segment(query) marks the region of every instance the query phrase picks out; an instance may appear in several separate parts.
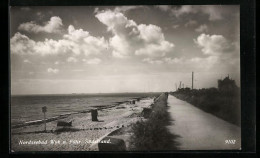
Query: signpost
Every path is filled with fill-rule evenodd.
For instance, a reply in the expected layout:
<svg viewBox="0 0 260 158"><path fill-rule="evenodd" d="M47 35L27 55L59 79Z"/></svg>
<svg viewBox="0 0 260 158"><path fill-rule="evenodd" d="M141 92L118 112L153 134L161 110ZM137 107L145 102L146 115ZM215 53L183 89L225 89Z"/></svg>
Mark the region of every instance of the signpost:
<svg viewBox="0 0 260 158"><path fill-rule="evenodd" d="M47 112L47 107L45 105L43 108L42 106L42 111L44 114L44 128L45 126L44 130L46 133L46 117L45 113Z"/></svg>

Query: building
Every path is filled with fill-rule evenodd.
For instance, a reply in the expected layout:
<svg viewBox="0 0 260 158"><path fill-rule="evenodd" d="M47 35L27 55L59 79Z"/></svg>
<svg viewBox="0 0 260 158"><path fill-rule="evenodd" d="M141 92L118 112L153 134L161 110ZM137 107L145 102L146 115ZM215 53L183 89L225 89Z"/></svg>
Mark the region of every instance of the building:
<svg viewBox="0 0 260 158"><path fill-rule="evenodd" d="M228 77L230 76L227 76L227 78L226 76L223 80L219 79L221 80L218 80L218 89L221 91L231 91L236 89L237 87L235 82L236 81Z"/></svg>

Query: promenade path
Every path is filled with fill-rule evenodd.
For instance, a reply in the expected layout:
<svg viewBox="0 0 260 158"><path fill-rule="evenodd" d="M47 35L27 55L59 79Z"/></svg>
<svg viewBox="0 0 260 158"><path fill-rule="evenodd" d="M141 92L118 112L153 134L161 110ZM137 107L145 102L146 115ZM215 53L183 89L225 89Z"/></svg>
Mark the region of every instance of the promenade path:
<svg viewBox="0 0 260 158"><path fill-rule="evenodd" d="M183 150L230 150L235 149L239 150L241 146L241 128L228 122L221 119L209 113L203 111L194 106L171 95L169 95L168 100L168 107L169 105L168 111L172 119L171 123L168 127L170 132L180 136L177 140L180 144L180 149Z"/></svg>

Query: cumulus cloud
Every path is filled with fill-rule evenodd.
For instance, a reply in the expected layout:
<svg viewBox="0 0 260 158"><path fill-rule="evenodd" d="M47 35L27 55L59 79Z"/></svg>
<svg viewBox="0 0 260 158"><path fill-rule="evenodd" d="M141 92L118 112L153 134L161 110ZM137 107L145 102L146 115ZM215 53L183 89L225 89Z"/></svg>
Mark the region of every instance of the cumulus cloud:
<svg viewBox="0 0 260 158"><path fill-rule="evenodd" d="M90 35L89 32L85 31L81 29L75 29L74 26L70 25L68 28L68 34L64 35L64 38L72 43L71 46L72 49L75 54L78 54L83 53L87 56L91 54L99 54L106 51L108 47L107 41L103 38L105 37L95 37Z"/></svg>
<svg viewBox="0 0 260 158"><path fill-rule="evenodd" d="M113 37L109 38L109 46L113 49L112 53L114 57L125 58L123 57L128 57L134 54L136 55L159 56L163 56L167 53L171 51L175 44L166 41L163 33L161 28L155 25L149 24L150 25L142 24L136 24L136 22L127 18L123 13L117 11L105 10L99 12L95 15L98 20L102 23L107 26L107 30L113 33Z"/></svg>
<svg viewBox="0 0 260 158"><path fill-rule="evenodd" d="M98 54L106 52L108 45L104 37L95 37L90 35L89 32L85 31L81 29L76 29L71 24L68 28L68 33L64 35L62 39L56 40L50 39L46 39L43 41L35 41L24 35L18 32L12 37L10 42L11 48L11 53L18 54L36 54L45 55L66 54L76 54L74 55L84 54L87 56L91 54Z"/></svg>
<svg viewBox="0 0 260 158"><path fill-rule="evenodd" d="M67 62L77 63L75 62L79 61L77 59L73 57L69 57L68 59L67 57Z"/></svg>
<svg viewBox="0 0 260 158"><path fill-rule="evenodd" d="M52 68L48 68L47 71L48 73L52 73L57 74L59 71L59 69Z"/></svg>
<svg viewBox="0 0 260 158"><path fill-rule="evenodd" d="M20 30L29 32L34 33L44 32L51 33L60 33L62 29L63 24L61 18L56 16L52 16L54 17L51 17L49 21L45 23L46 24L42 26L37 24L33 21L20 24L18 28Z"/></svg>
<svg viewBox="0 0 260 158"><path fill-rule="evenodd" d="M224 36L220 35L212 35L202 34L198 36L196 40L195 38L194 41L201 49L202 47L202 52L206 55L219 55L228 52L232 49L232 44L229 42L227 40Z"/></svg>
<svg viewBox="0 0 260 158"><path fill-rule="evenodd" d="M93 59L86 60L84 61L88 64L99 64L101 61L101 59L97 58L93 58Z"/></svg>
<svg viewBox="0 0 260 158"><path fill-rule="evenodd" d="M208 31L208 26L204 24L202 25L201 25L197 28L194 30L197 32L201 32L199 33L206 32Z"/></svg>

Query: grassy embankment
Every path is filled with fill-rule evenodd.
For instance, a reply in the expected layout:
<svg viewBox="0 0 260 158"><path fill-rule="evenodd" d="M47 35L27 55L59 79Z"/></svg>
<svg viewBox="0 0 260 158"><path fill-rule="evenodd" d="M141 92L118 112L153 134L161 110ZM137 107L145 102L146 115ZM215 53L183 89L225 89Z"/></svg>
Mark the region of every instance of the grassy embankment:
<svg viewBox="0 0 260 158"><path fill-rule="evenodd" d="M195 106L201 109L206 112L210 113L220 118L229 122L238 125L239 127L241 122L240 118L241 114L240 97L240 89L238 88L228 91L220 91L220 90L216 88L202 89L199 90L195 89L191 90L188 88L182 88L175 92L170 93L179 99L186 101Z"/></svg>
<svg viewBox="0 0 260 158"><path fill-rule="evenodd" d="M130 150L139 151L151 151L174 150L178 149L178 145L175 141L178 136L174 135L168 131L167 126L171 120L168 112L167 111L167 101L168 95L167 93L163 93L163 94L159 96L155 102L152 107L152 112L147 120L143 121L140 121L133 125L132 130L133 134L130 139Z"/></svg>

